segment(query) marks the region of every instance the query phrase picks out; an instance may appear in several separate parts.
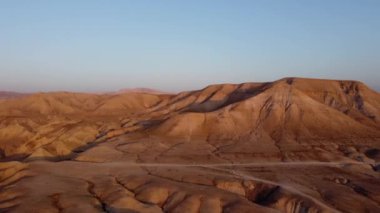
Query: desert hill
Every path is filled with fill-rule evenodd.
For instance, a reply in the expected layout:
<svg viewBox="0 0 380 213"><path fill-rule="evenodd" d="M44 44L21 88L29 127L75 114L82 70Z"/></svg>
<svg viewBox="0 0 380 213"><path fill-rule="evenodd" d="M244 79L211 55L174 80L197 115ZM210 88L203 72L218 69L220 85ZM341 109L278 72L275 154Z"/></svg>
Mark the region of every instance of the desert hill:
<svg viewBox="0 0 380 213"><path fill-rule="evenodd" d="M378 146L380 136L379 113L380 95L362 83L353 81L339 81L292 78L287 78L275 82L213 85L200 90L181 93L162 102L148 111L141 119L145 133L150 136L165 138L182 139L191 143L195 141L203 141L203 151L208 149L212 153L230 153L234 155L238 154L244 159L250 159L255 154L259 156L265 153L275 159L290 159L305 158L305 156L298 156L292 150L304 149L303 155L307 154L306 158L327 160L334 155L326 154L332 151L347 152L347 147L362 150L371 149L374 143ZM361 157L351 153L354 158ZM176 149L181 150L181 145ZM182 146L187 146L185 142Z"/></svg>
<svg viewBox="0 0 380 213"><path fill-rule="evenodd" d="M128 94L120 94L104 95L80 93L58 92L52 93L38 93L22 98L4 101L0 108L2 115L32 114L51 115L62 114L66 115L71 114L111 114L117 112L129 113L129 112L144 108L148 108L160 100L159 95L149 94L138 94L134 93Z"/></svg>
<svg viewBox="0 0 380 213"><path fill-rule="evenodd" d="M143 111L162 100L159 95L145 94L124 94L102 95L78 93L57 92L55 93L39 93L28 96L15 99L3 100L0 106L0 154L3 156L24 156L36 151L44 153L48 156L53 156L71 153L72 149L85 144L93 140L105 130L109 128L118 128L119 119ZM48 146L49 152L42 148Z"/></svg>
<svg viewBox="0 0 380 213"><path fill-rule="evenodd" d="M255 131L263 131L277 139L282 134L296 138L322 138L375 137L379 137L380 95L359 82L346 82L300 79L285 79L276 82L259 84L251 83L236 85L213 85L202 90L178 95L174 97L165 105L159 107L157 111L165 111L157 114L165 114L168 109L173 109L169 116L165 117L165 121L158 127L157 132L164 131L166 135L187 136L190 130L192 135L208 137L213 136L230 135L229 138L240 137Z"/></svg>
<svg viewBox="0 0 380 213"><path fill-rule="evenodd" d="M31 154L36 151L54 156L71 153L72 149L104 135L112 137L124 134L132 129L151 136L166 138L204 141L215 148L223 145L226 140L237 142L232 146L225 146L221 151L236 153L240 150L249 154L267 152L275 158L279 156L283 158L287 148L304 144L316 146L339 147L343 144L361 146L356 148L364 149L380 139L380 95L360 82L293 78L287 78L273 82L212 85L200 90L170 95L139 93L103 94L104 95L65 92L53 93L40 93L12 100L4 100L0 107L0 114L3 118L0 124L4 127L0 132L0 145L4 156ZM60 138L69 133L75 142L67 142L65 138L59 147L70 146L60 151L53 145L62 141L53 135L61 131ZM84 131L83 127L88 129L78 140L72 132ZM46 144L50 144L49 152L45 151ZM53 137L55 142L49 142ZM28 143L28 148L24 147Z"/></svg>
<svg viewBox="0 0 380 213"><path fill-rule="evenodd" d="M379 173L380 147L380 94L360 82L316 79L286 78L272 82L211 85L203 89L172 94L164 94L147 91L97 94L59 92L34 94L11 99L0 100L0 186L0 212L208 212L380 212L380 177Z"/></svg>

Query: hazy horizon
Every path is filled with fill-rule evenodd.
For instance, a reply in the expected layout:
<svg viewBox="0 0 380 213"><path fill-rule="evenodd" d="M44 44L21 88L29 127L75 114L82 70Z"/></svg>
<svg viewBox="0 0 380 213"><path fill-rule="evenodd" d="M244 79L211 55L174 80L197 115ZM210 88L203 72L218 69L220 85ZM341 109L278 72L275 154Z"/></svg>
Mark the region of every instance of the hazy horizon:
<svg viewBox="0 0 380 213"><path fill-rule="evenodd" d="M261 1L120 1L49 1L45 0L31 1L2 1L0 9L0 91L32 92L43 91L65 91L94 92L115 91L125 88L150 88L170 92L199 89L210 84L272 81L287 77L296 77L353 80L362 81L375 90L380 91L380 12L380 1L346 1L340 0L326 1L277 1L273 0Z"/></svg>
<svg viewBox="0 0 380 213"><path fill-rule="evenodd" d="M3 89L5 90L0 90L0 92L21 93L26 93L24 94L33 93L39 93L60 92L64 92L85 93L104 94L109 93L113 93L122 92L126 90L144 90L146 89L159 92L166 93L173 93L173 94L182 92L186 91L201 90L211 85L226 84L231 84L254 83L259 83L274 82L274 81L284 79L282 78L278 79L274 79L273 81L254 81L234 82L216 82L203 85L201 85L198 87L184 89L172 90L163 90L158 88L150 87L146 87L142 86L138 87L130 87L118 88L111 90L97 90L96 88L91 90L86 90L64 89L41 90L11 90ZM310 79L331 80L338 80L349 81L353 79L334 79L312 78L304 78L306 79ZM380 87L372 87L365 82L361 82L368 86L373 90L377 92L380 92ZM301 77L283 77L286 78L303 78Z"/></svg>

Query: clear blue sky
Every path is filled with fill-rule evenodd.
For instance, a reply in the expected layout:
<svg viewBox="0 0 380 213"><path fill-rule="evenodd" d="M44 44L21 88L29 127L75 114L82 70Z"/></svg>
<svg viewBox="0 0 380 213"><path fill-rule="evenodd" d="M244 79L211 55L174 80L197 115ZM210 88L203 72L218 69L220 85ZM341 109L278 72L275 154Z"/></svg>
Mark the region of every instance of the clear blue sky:
<svg viewBox="0 0 380 213"><path fill-rule="evenodd" d="M186 1L154 0L148 1L142 0L128 1L66 0L60 1L44 0L2 0L0 4L0 90L35 91L67 90L74 91L106 91L134 87L147 87L170 91L175 91L199 88L214 83L261 81L270 81L289 76L360 80L380 90L380 0L264 0L260 1L218 0Z"/></svg>

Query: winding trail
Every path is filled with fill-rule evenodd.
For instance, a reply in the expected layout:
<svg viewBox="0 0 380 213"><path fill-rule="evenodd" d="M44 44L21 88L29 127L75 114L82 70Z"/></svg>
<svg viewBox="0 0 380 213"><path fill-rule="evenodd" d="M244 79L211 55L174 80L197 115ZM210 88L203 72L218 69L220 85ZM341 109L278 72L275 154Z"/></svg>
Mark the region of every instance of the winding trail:
<svg viewBox="0 0 380 213"><path fill-rule="evenodd" d="M183 164L177 163L149 163L127 162L105 162L83 161L71 161L69 162L77 162L107 164L114 165L121 164L124 166L131 166L131 167L135 166L140 167L140 166L147 167L265 167L272 166L276 167L278 166L282 167L293 166L311 166L334 167L341 167L353 165L365 165L370 166L373 164L362 162L350 161L342 162L344 161L330 162L307 161L301 162L265 162L243 163L212 163L208 164L198 163L187 163Z"/></svg>
<svg viewBox="0 0 380 213"><path fill-rule="evenodd" d="M308 199L329 212L335 213L339 213L341 212L337 210L332 207L327 205L321 201L311 196L300 191L293 187L293 186L281 183L268 180L260 178L250 175L244 173L240 171L233 170L233 171L226 169L217 168L213 167L204 167L207 168L228 173L234 176L237 176L245 180L252 180L254 181L272 185L278 186L292 193Z"/></svg>

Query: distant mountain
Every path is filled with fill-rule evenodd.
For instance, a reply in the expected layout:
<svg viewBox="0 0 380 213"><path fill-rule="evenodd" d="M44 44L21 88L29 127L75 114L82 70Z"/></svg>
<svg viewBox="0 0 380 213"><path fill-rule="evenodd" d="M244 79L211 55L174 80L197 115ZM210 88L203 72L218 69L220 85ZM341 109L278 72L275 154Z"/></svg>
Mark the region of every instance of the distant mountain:
<svg viewBox="0 0 380 213"><path fill-rule="evenodd" d="M0 91L0 99L9 99L23 97L28 95L30 94L25 93L21 93L8 91Z"/></svg>
<svg viewBox="0 0 380 213"><path fill-rule="evenodd" d="M168 93L163 91L147 88L126 88L124 89L120 89L120 90L116 92L119 93L140 93L157 94L166 94Z"/></svg>

